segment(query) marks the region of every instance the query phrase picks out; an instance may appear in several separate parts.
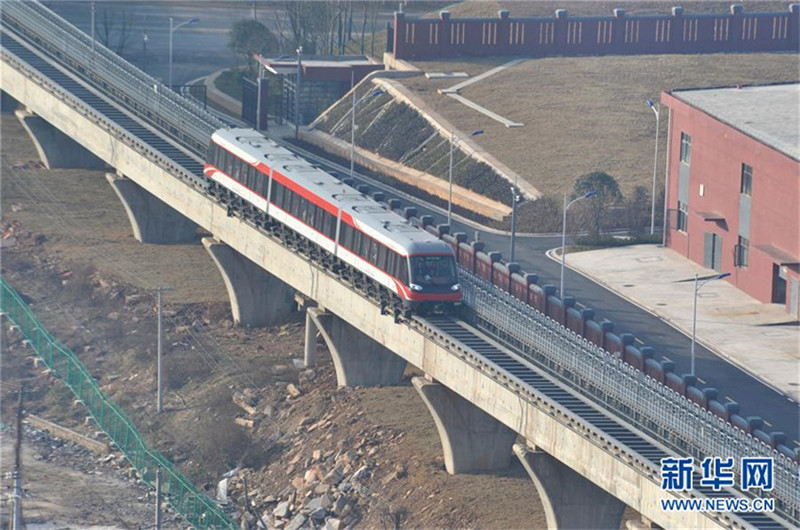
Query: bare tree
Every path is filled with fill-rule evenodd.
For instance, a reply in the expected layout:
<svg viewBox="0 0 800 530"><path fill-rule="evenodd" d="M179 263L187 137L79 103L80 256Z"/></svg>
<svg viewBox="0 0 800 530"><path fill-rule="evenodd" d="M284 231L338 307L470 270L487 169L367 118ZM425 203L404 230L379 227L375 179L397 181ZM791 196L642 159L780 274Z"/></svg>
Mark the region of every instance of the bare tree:
<svg viewBox="0 0 800 530"><path fill-rule="evenodd" d="M99 24L96 28L96 35L99 42L119 55L123 55L130 41L131 37L132 16L124 10L120 12L119 18L116 17L114 13L106 9L103 9L100 16Z"/></svg>
<svg viewBox="0 0 800 530"><path fill-rule="evenodd" d="M361 55L365 55L365 37L368 18L368 0L364 0L363 5L363 16L361 32L361 38L360 51Z"/></svg>
<svg viewBox="0 0 800 530"><path fill-rule="evenodd" d="M375 53L374 49L375 41L376 25L380 7L381 7L381 2L369 2L370 15L371 23L371 37L370 54L373 58Z"/></svg>

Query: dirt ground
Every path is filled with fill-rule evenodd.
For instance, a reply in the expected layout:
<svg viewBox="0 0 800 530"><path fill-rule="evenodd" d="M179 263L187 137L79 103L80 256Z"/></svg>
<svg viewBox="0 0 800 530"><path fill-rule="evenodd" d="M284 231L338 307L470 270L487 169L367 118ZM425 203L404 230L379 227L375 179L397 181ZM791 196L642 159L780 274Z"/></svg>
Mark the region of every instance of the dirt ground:
<svg viewBox="0 0 800 530"><path fill-rule="evenodd" d="M115 528L142 528L154 515L154 502L147 488L124 477L121 472L110 465L102 465L101 460L84 449L27 429L23 443L22 459L23 473L23 518L29 530L88 528L99 530ZM13 455L14 433L5 430L0 436L0 471L5 477L13 468L14 459ZM10 511L10 502L4 499L0 515L5 523ZM12 486L13 482L9 479L3 479L4 485Z"/></svg>
<svg viewBox="0 0 800 530"><path fill-rule="evenodd" d="M243 329L232 326L225 289L214 265L200 244L164 246L138 244L132 237L123 209L100 171L43 170L28 139L13 116L2 115L2 221L9 246L2 249L2 274L25 298L50 331L74 350L105 392L127 412L150 444L170 457L200 487L212 495L221 474L236 467L250 485L250 502L258 513L271 514L280 500L311 493L326 485L303 480L314 466L368 469L358 494L349 493L343 522L365 528L385 527L389 515L404 528L544 528L543 509L531 482L518 462L498 475L448 475L444 469L440 443L432 419L407 379L401 387L337 389L332 363L320 343L321 362L313 371L298 369L294 361L302 357L302 314L270 329ZM14 401L11 391L24 381L31 390L26 410L92 436L97 426L84 425L85 413L62 384L30 366L28 351L5 340L2 356L3 423L10 424ZM80 525L138 526L95 503L81 504L76 515L71 500L76 486L95 487L96 481L82 473L60 473L61 487L52 488L54 515ZM165 310L166 411L161 416L155 412L155 323L153 287L168 286ZM241 518L244 501L239 482L233 482L229 511ZM140 492L100 482L120 495L118 502L137 503ZM42 476L30 471L31 489L43 487L55 469L43 464ZM250 416L233 403L232 396L244 394L255 407ZM252 429L235 424L235 418L254 420ZM150 515L142 515L141 525L149 525ZM290 397L290 382L299 394Z"/></svg>
<svg viewBox="0 0 800 530"><path fill-rule="evenodd" d="M546 195L571 191L575 178L593 171L604 171L615 177L624 193L628 193L637 185L650 186L653 174L655 117L645 103L648 98L658 102L662 90L790 81L800 78L797 54L714 54L710 55L647 55L643 56L567 57L531 59L462 89L461 95L507 118L525 125L520 128L507 128L449 97L438 94L436 89L447 88L463 80L431 80L421 76L400 81L460 130L484 129L485 134L472 139ZM510 58L485 58L472 60L418 62L414 65L426 72L466 72L472 76L507 62ZM664 175L668 110L661 108L658 176Z"/></svg>

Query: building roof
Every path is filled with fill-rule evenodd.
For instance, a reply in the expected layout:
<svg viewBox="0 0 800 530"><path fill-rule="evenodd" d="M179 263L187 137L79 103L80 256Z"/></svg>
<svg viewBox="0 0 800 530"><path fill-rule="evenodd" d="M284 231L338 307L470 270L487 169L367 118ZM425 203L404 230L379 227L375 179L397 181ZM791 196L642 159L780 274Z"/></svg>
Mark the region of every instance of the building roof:
<svg viewBox="0 0 800 530"><path fill-rule="evenodd" d="M800 83L706 89L678 90L671 92L673 96L796 160L800 160L800 92Z"/></svg>

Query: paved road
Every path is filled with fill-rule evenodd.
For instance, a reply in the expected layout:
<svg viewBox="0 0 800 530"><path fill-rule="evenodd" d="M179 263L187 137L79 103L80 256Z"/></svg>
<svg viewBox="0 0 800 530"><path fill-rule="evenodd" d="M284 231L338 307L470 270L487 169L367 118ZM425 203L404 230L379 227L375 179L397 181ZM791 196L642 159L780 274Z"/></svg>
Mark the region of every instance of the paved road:
<svg viewBox="0 0 800 530"><path fill-rule="evenodd" d="M227 47L227 33L234 21L251 16L250 10L205 5L198 7L184 7L98 3L96 10L96 25L101 26L105 10L116 22L108 25L117 33L112 33L111 44L116 44L123 10L130 16L130 43L121 54L152 75L166 82L168 75L167 63L169 16L175 17L176 23L196 17L201 19L200 23L180 29L175 35L173 58L174 66L173 77L175 84L186 82L240 62ZM690 340L674 328L585 277L567 270L565 278L565 291L586 306L594 308L598 320L607 319L614 322L616 331L633 333L645 344L655 347L658 356L665 356L675 362L679 373L688 373ZM740 403L743 415L757 415L767 420L774 430L781 430L794 440L800 439L800 410L797 403L778 393L700 345L697 351L697 372L705 383L718 389L720 394ZM539 284L559 284L560 266L545 256L545 251L560 246L560 236L518 237L516 257L525 270L540 275ZM88 33L90 27L90 2L53 2L52 7L60 14ZM487 248L508 254L510 237L480 229L456 220L453 232L466 232L472 239L477 228L480 239L486 243ZM413 202L421 215L433 215L437 224L445 222L446 216L443 211L419 200L402 197L405 203ZM148 34L147 53L142 43L142 30ZM269 17L263 13L260 19L269 24Z"/></svg>
<svg viewBox="0 0 800 530"><path fill-rule="evenodd" d="M690 338L668 324L586 277L568 269L565 273L565 291L584 305L595 310L596 320L608 319L614 323L615 331L633 333L643 344L656 348L656 358L664 356L675 362L677 373L690 373ZM696 372L704 385L717 388L723 401L732 400L741 404L745 416L760 416L770 424L769 430L783 431L792 440L800 439L800 405L702 346L696 346ZM561 236L544 235L540 236L519 236L516 243L515 257L525 271L538 274L540 285L550 284L558 286L560 278L560 264L547 257L546 252L561 245ZM484 230L474 224L455 220L453 232L466 232L472 240L477 229L480 241L485 242L487 250L497 250L508 256L510 249L509 235ZM380 187L388 198L398 197L406 204L413 204L421 215L433 215L436 224L446 223L446 212L415 198L400 196L372 181L360 176L357 180L375 190ZM348 172L339 167L329 166L332 172L345 176Z"/></svg>

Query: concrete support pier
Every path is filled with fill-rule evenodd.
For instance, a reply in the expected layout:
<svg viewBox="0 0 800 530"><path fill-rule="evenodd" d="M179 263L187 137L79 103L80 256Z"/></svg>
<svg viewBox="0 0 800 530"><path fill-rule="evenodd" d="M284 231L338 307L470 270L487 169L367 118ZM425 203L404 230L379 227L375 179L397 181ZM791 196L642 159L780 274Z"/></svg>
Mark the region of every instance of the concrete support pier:
<svg viewBox="0 0 800 530"><path fill-rule="evenodd" d="M197 225L140 186L130 179L113 173L107 173L106 178L122 202L128 216L135 239L143 243L164 244L169 244L193 242L196 237Z"/></svg>
<svg viewBox="0 0 800 530"><path fill-rule="evenodd" d="M514 451L531 477L540 496L544 508L548 530L561 530L620 529L625 504L547 453L540 451L532 451L520 444L514 444Z"/></svg>
<svg viewBox="0 0 800 530"><path fill-rule="evenodd" d="M400 382L406 367L407 361L334 314L326 312L319 308L313 307L307 309L307 323L312 322L320 332L325 341L332 356L337 376L337 385L346 387L363 386L395 385ZM312 336L307 330L307 337Z"/></svg>
<svg viewBox="0 0 800 530"><path fill-rule="evenodd" d="M317 340L317 328L311 315L306 310L305 321L305 330L304 353L304 365L308 368L315 366L317 361L317 354L316 350Z"/></svg>
<svg viewBox="0 0 800 530"><path fill-rule="evenodd" d="M485 472L503 469L509 466L512 453L512 447L517 437L516 433L479 408L440 383L432 382L422 377L414 377L412 382L433 416L442 443L446 470L451 474Z"/></svg>
<svg viewBox="0 0 800 530"><path fill-rule="evenodd" d="M238 325L252 327L262 327L276 324L287 318L295 309L293 289L282 281L240 254L228 245L213 238L203 238L202 243L220 270L229 295L233 320Z"/></svg>
<svg viewBox="0 0 800 530"><path fill-rule="evenodd" d="M5 114L10 114L15 113L19 106L18 101L6 92L1 90L0 91L0 113Z"/></svg>
<svg viewBox="0 0 800 530"><path fill-rule="evenodd" d="M27 109L16 109L15 114L33 142L41 161L47 169L62 168L102 169L107 166L102 160L45 120Z"/></svg>

